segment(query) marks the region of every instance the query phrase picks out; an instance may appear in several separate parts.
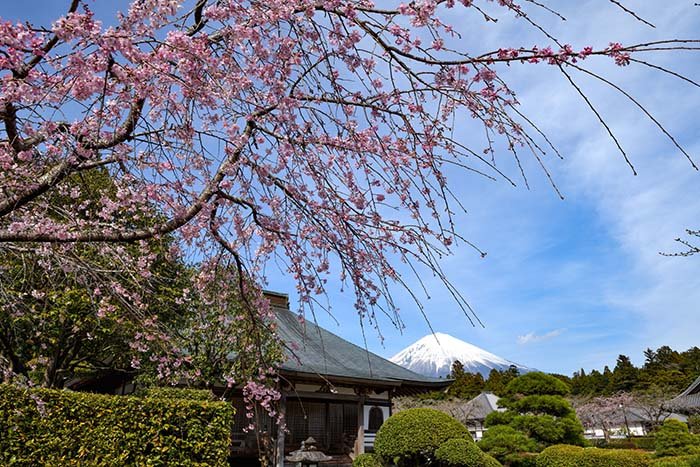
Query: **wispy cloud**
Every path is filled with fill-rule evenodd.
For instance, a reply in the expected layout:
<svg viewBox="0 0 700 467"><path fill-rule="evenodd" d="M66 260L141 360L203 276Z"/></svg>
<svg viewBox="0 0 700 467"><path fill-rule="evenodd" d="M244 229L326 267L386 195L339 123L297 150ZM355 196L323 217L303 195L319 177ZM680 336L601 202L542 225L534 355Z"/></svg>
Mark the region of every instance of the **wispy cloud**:
<svg viewBox="0 0 700 467"><path fill-rule="evenodd" d="M522 345L545 341L557 337L567 330L565 329L556 329L543 334L539 335L533 332L518 336L517 340L518 344L522 344Z"/></svg>

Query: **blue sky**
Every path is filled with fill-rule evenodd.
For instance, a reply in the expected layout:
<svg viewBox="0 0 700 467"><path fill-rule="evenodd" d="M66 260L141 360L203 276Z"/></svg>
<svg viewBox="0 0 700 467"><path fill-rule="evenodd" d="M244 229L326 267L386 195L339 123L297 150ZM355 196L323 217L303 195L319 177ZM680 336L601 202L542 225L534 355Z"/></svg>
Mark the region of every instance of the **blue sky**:
<svg viewBox="0 0 700 467"><path fill-rule="evenodd" d="M580 368L601 368L623 353L642 364L642 350L666 344L681 350L700 343L700 258L667 258L657 253L678 250L673 240L687 228L700 227L700 176L639 110L614 93L583 78L579 82L617 134L640 174L635 177L591 112L553 68L516 66L503 75L518 93L526 111L556 143L566 160L550 159L546 162L566 200L559 199L533 160L526 166L531 189L490 182L464 173L451 173L453 183L469 212L458 221L464 235L489 254L483 259L466 245L443 263L448 275L483 320L486 328L472 327L438 281L427 281L431 298L423 301L433 328L470 342L504 357L532 367L568 374ZM655 30L641 24L602 0L583 2L548 2L564 14L567 23L554 21L545 14L537 15L563 42L604 47L611 41L630 43L659 38L692 37L700 28L700 9L682 0L656 8L654 2L630 1L624 3L656 24ZM697 109L700 103L700 90L637 67L619 69L605 60L592 64L631 92L665 124L690 153L700 155L697 137ZM540 34L523 31L522 22L501 16L498 25L486 25L471 12L455 14L450 20L464 34L463 43L484 51L506 45L525 46L549 44ZM371 330L366 334L369 349L389 357L430 331L411 299L397 289L398 300L406 327L401 333L386 322L382 325L383 343ZM334 317L318 316L320 323L354 342L362 343L358 321L352 310L352 295L330 293ZM654 55L656 62L700 78L697 56L689 54ZM270 275L270 288L283 291L294 287L282 276Z"/></svg>
<svg viewBox="0 0 700 467"><path fill-rule="evenodd" d="M450 172L450 181L469 213L458 218L460 232L489 254L483 259L465 244L443 263L447 274L477 312L486 327L473 327L439 282L425 278L431 299L422 299L433 327L527 366L568 374L579 368L603 368L623 352L640 364L643 349L666 344L681 350L700 343L700 258L668 258L657 252L678 250L673 240L687 228L700 228L700 176L639 110L618 95L584 78L579 82L620 139L640 174L635 177L584 103L553 68L545 66L513 66L503 76L518 93L525 112L550 136L566 159L549 158L546 162L566 200L560 200L533 160L526 163L531 188L494 182L461 172ZM566 23L542 12L534 14L562 40L573 44L575 49L588 45L604 47L613 40L628 44L658 38L694 38L700 30L700 9L689 0L663 3L633 0L624 3L657 25L656 30L641 24L603 0L573 2L546 2L564 13ZM698 128L699 89L639 67L617 68L604 59L593 65L637 96L700 163ZM523 22L501 14L497 25L487 24L472 12L458 9L445 18L464 34L459 45L472 51L485 51L504 46L550 45L545 37L524 27ZM397 288L395 297L407 328L401 331L382 321L383 343L372 330L367 330L367 348L389 357L429 332L426 322L408 296ZM334 317L318 314L318 323L360 345L363 341L357 316L353 313L353 296L339 293L339 285L331 283L329 297ZM60 11L61 1L1 2L0 17L10 19L45 18L53 11ZM653 55L654 61L700 79L699 55L691 53ZM270 289L293 294L294 284L272 266L268 272ZM469 138L468 116L464 116L464 137ZM515 175L514 169L506 162L505 169Z"/></svg>

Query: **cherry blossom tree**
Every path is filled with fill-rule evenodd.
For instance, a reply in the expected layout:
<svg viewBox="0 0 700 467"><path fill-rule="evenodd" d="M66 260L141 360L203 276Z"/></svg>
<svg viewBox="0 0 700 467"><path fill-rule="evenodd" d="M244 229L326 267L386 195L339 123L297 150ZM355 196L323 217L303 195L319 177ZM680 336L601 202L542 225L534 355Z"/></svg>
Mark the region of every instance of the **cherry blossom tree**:
<svg viewBox="0 0 700 467"><path fill-rule="evenodd" d="M686 152L654 116L631 94L587 66L594 60L610 60L620 66L642 66L696 85L694 81L652 61L654 55L698 50L699 41L673 39L634 44L611 43L602 48L562 43L531 17L534 10L559 15L540 1L418 0L408 3L361 0L137 0L102 24L86 0L70 0L65 14L49 25L0 21L0 253L11 245L51 245L50 254L66 258L77 245L88 243L104 249L173 235L175 254L191 254L204 264L214 264L223 254L232 262L248 319L262 325L270 318L260 289L265 283L264 265L275 259L295 282L303 307L311 306L315 295L323 293L331 272L355 292L357 313L371 321L379 310L399 322L389 288L407 284L396 264L407 262L419 278L426 271L437 276L469 315L470 309L442 272L439 260L468 240L460 235L453 216L463 206L452 193L446 173L451 168L516 184L497 163L497 156L518 166L526 183L522 157L533 157L547 174L546 157L559 154L539 127L521 111L515 93L502 78L507 66L547 66L559 71L608 132L612 144L635 170L621 143L577 83L580 75L594 78L630 100L696 167ZM457 9L471 14L474 21L496 22L491 10L516 17L522 26L542 32L542 45L505 44L497 50L459 49L459 27L441 19ZM114 196L97 196L89 206L74 202L68 210L54 202L55 194L78 200L82 192L66 180L98 167L110 172L116 186ZM469 118L483 128L483 141L467 139L456 130L455 117ZM606 4L616 12L649 22L615 0ZM202 277L216 277L205 267ZM136 276L145 269L132 264Z"/></svg>
<svg viewBox="0 0 700 467"><path fill-rule="evenodd" d="M700 238L700 230L695 230L687 229L686 232L687 235L686 238L677 238L676 241L680 244L683 251L678 252L669 254L665 253L663 254L670 256L692 256L700 253L700 244L698 244L697 239Z"/></svg>
<svg viewBox="0 0 700 467"><path fill-rule="evenodd" d="M584 427L591 430L599 429L602 430L605 440L609 442L610 436L623 429L628 434L629 429L625 411L634 406L634 399L632 395L628 393L619 393L611 396L604 396L576 401L575 406L576 413Z"/></svg>

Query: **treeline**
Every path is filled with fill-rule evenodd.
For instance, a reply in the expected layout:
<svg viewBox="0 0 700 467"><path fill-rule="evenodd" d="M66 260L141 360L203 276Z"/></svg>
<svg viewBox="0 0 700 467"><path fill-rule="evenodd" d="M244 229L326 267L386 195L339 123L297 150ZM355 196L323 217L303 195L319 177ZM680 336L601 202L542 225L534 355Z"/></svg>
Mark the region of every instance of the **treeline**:
<svg viewBox="0 0 700 467"><path fill-rule="evenodd" d="M627 355L619 355L615 365L612 370L606 365L602 371L592 370L587 373L582 369L574 373L571 378L563 377L570 384L572 395L596 396L606 396L622 392L661 391L668 394L678 394L688 387L700 374L700 348L694 347L682 352L675 351L668 346L661 346L657 350L647 349L644 353L645 361L641 367L635 366Z"/></svg>
<svg viewBox="0 0 700 467"><path fill-rule="evenodd" d="M595 369L588 372L582 369L574 373L571 377L564 375L552 375L570 385L572 396L589 396L593 397L608 396L619 393L656 392L672 395L682 392L700 375L700 348L694 347L682 352L676 351L667 346L661 346L657 350L647 349L644 353L645 361L641 367L635 366L627 355L619 355L612 371L608 365L601 371ZM492 370L486 379L481 374L465 372L461 362L455 361L449 378L454 379L454 383L444 392L435 392L422 395L418 398L441 400L448 398L470 399L485 391L492 392L500 396L508 383L520 374L515 365L504 371Z"/></svg>
<svg viewBox="0 0 700 467"><path fill-rule="evenodd" d="M503 394L508 383L519 376L519 370L513 364L507 370L491 370L487 378L478 373L465 372L463 364L458 360L453 363L451 372L448 378L455 380L446 391L437 391L420 395L419 394L418 399L442 400L450 398L470 399L485 391L492 392L500 396Z"/></svg>

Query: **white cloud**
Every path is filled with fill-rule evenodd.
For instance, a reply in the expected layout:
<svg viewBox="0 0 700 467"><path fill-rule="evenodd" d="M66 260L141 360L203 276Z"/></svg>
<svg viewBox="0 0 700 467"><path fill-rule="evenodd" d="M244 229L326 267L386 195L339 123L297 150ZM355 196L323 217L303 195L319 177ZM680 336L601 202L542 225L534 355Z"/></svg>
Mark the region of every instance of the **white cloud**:
<svg viewBox="0 0 700 467"><path fill-rule="evenodd" d="M543 334L539 335L533 332L518 336L517 340L518 344L522 344L522 345L540 342L548 340L557 337L567 330L565 329L556 329Z"/></svg>

